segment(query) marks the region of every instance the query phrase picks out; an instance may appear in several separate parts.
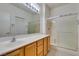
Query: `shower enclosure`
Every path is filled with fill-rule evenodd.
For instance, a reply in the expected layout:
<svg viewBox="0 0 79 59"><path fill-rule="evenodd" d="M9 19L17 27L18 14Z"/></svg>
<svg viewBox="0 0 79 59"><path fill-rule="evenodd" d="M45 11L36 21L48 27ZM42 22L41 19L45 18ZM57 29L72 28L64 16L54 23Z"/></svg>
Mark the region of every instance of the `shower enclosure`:
<svg viewBox="0 0 79 59"><path fill-rule="evenodd" d="M54 19L53 18L53 22L54 26L53 24L53 30L52 34L54 42L53 43L57 46L69 49L76 50L77 50L78 46L78 36L77 32L78 34L77 29L77 14L69 14L71 15L66 15L58 17Z"/></svg>

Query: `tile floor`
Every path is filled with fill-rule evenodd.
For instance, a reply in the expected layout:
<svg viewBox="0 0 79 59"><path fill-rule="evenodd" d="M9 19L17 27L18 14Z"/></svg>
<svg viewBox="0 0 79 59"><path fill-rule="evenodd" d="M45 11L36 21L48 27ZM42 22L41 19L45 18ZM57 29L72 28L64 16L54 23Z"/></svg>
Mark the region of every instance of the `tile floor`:
<svg viewBox="0 0 79 59"><path fill-rule="evenodd" d="M62 48L51 46L51 48L48 54L48 56L79 56L79 52L78 51L74 51Z"/></svg>

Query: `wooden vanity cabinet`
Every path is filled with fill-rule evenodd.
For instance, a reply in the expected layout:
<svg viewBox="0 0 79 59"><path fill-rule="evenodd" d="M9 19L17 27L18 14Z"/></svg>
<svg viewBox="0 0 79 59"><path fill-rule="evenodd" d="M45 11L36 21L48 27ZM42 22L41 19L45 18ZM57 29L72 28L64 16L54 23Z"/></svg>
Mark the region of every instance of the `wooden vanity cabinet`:
<svg viewBox="0 0 79 59"><path fill-rule="evenodd" d="M36 41L35 43L29 44L29 45L25 47L25 56L36 56Z"/></svg>
<svg viewBox="0 0 79 59"><path fill-rule="evenodd" d="M20 48L20 49L14 51L6 55L7 56L24 56L24 48Z"/></svg>
<svg viewBox="0 0 79 59"><path fill-rule="evenodd" d="M18 49L17 49L14 51L6 55L7 56L46 56L48 52L50 49L50 36L46 36L48 37L45 37L41 39L40 39L37 41L27 45Z"/></svg>

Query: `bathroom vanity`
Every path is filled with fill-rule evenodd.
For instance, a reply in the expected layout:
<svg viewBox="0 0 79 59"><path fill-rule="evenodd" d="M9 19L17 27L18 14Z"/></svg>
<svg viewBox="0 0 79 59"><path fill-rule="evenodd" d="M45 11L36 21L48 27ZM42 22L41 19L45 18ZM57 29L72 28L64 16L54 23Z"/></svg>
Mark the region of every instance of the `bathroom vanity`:
<svg viewBox="0 0 79 59"><path fill-rule="evenodd" d="M44 56L48 54L48 51L50 50L50 36L49 35L45 35L45 34L35 34L35 35L32 35L27 37L22 37L21 36L20 37L19 36L16 38L16 42L9 43L7 44L7 43L4 43L3 46L0 46L0 55L2 55L2 56ZM5 44L5 45L4 44ZM6 45L7 45L7 46ZM5 47L6 46L6 47Z"/></svg>

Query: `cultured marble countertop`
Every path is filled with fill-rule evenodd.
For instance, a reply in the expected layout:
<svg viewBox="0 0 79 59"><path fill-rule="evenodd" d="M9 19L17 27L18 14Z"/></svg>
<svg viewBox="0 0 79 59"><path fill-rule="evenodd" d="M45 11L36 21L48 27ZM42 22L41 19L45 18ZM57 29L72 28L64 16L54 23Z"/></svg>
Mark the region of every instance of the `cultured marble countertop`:
<svg viewBox="0 0 79 59"><path fill-rule="evenodd" d="M1 42L0 45L0 55L3 55L7 53L17 49L21 47L29 44L36 41L41 39L42 38L49 36L49 35L37 33L36 34L24 35L20 35L16 36L16 41L15 42L11 42L12 39L10 37L8 41ZM7 37L7 39L8 39L8 38Z"/></svg>

